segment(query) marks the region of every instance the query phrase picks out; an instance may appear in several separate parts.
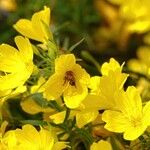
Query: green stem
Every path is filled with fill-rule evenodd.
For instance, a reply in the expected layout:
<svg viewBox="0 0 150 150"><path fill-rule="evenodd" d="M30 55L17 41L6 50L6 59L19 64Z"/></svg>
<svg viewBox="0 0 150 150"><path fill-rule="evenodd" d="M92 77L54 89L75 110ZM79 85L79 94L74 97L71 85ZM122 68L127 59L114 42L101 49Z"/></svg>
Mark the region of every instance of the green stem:
<svg viewBox="0 0 150 150"><path fill-rule="evenodd" d="M65 118L63 123L66 123L69 117L70 113L70 109L68 108L67 107Z"/></svg>

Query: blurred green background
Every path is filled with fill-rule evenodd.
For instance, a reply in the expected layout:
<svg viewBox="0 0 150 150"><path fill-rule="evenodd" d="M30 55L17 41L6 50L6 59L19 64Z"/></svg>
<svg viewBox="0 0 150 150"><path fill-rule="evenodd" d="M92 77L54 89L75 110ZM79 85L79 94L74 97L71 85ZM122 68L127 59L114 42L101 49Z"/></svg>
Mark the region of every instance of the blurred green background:
<svg viewBox="0 0 150 150"><path fill-rule="evenodd" d="M87 50L91 53L97 58L103 61L111 57L114 57L121 61L127 60L133 57L136 57L136 48L143 44L142 39L143 34L134 34L127 32L125 26L116 19L118 6L110 3L109 0L0 0L0 44L5 42L14 45L13 39L18 33L13 29L12 25L16 23L20 18L25 18L30 19L34 12L41 10L45 5L51 7L51 29L52 29L56 39L61 47L65 49L78 42L82 39L85 40L77 47L75 52L78 54L81 50Z"/></svg>

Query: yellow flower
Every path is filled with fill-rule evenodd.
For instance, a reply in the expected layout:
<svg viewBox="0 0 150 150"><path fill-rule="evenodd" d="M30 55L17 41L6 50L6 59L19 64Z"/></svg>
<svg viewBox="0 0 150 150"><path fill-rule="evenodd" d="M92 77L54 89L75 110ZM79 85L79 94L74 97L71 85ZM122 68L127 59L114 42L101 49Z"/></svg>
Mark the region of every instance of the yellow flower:
<svg viewBox="0 0 150 150"><path fill-rule="evenodd" d="M111 58L109 63L104 63L102 66L101 71L103 76L100 79L99 85L100 93L100 99L104 104L104 108L112 108L114 109L116 107L115 96L118 95L119 91L122 90L123 90L123 86L128 76L127 74L123 73L122 72L123 65L120 66L118 62L115 60Z"/></svg>
<svg viewBox="0 0 150 150"><path fill-rule="evenodd" d="M123 85L127 77L127 75L122 73L121 74L122 66L120 66L118 62L111 58L109 63L104 63L102 66L101 71L103 75L102 77L96 76L92 77L90 80L89 88L91 89L90 94L89 93L83 101L82 100L81 106L74 110L75 112L76 110L76 122L78 127L82 127L86 124L95 120L98 115L98 110L103 109L117 109L115 97L120 91L123 87ZM118 78L115 77L117 76Z"/></svg>
<svg viewBox="0 0 150 150"><path fill-rule="evenodd" d="M31 21L26 19L20 19L14 26L14 27L18 32L27 37L40 42L44 43L48 40L52 40L52 34L49 29L50 19L50 9L46 7L44 7L44 10L37 12L32 16Z"/></svg>
<svg viewBox="0 0 150 150"><path fill-rule="evenodd" d="M135 32L142 33L146 32L150 30L150 22L149 18L150 16L149 12L150 6L150 1L148 0L126 0L128 1L124 1L121 3L120 12L120 16L124 19L129 22L128 28L131 32Z"/></svg>
<svg viewBox="0 0 150 150"><path fill-rule="evenodd" d="M1 91L6 90L12 89L20 86L23 85L30 76L32 74L33 68L33 63L32 61L33 57L33 53L31 45L28 39L24 38L20 36L18 36L15 38L15 42L19 50L19 51L15 48L6 44L4 44L0 45L0 72L1 70L0 79Z"/></svg>
<svg viewBox="0 0 150 150"><path fill-rule="evenodd" d="M91 145L90 150L112 150L111 144L109 142L102 140L101 140L97 143L95 143L95 142Z"/></svg>
<svg viewBox="0 0 150 150"><path fill-rule="evenodd" d="M132 59L128 61L128 67L132 70L136 72L138 72L142 74L144 74L150 76L150 47L146 46L144 46L140 47L137 51L137 55L138 59Z"/></svg>
<svg viewBox="0 0 150 150"><path fill-rule="evenodd" d="M82 69L80 65L76 64L76 62L75 58L73 54L69 54L65 55L62 55L55 60L55 72L49 79L45 85L44 97L45 97L49 100L53 100L57 99L62 95L63 95L66 106L70 108L75 108L79 106L86 96L88 92L87 84L88 84L90 77L87 72L83 69Z"/></svg>
<svg viewBox="0 0 150 150"><path fill-rule="evenodd" d="M27 124L22 127L22 129L11 130L7 132L4 136L2 140L2 144L5 148L7 150L15 150L13 149L22 150L30 150L28 149L35 150L56 150L57 147L57 150L61 150L67 147L64 142L58 142L54 134L50 131L43 128L40 129L40 131L38 131L31 125Z"/></svg>
<svg viewBox="0 0 150 150"><path fill-rule="evenodd" d="M106 122L106 124L104 127L108 130L113 132L124 133L124 139L129 140L134 140L144 133L144 132L149 125L150 125L150 120L148 119L150 115L150 102L148 102L142 109L142 103L140 95L135 87L131 86L130 88L129 86L126 92L121 92L117 99L117 104L119 107L117 108L121 108L118 111L108 110L105 111L102 116L102 120Z"/></svg>
<svg viewBox="0 0 150 150"><path fill-rule="evenodd" d="M14 0L0 0L0 9L7 11L15 11L17 6L16 3L16 1Z"/></svg>
<svg viewBox="0 0 150 150"><path fill-rule="evenodd" d="M122 70L123 64L121 67L118 62L112 58L111 58L109 63L105 62L102 66L101 70L102 74L102 77L96 76L91 78L91 81L89 87L91 90L90 96L89 94L86 98L92 101L97 101L97 109L99 106L99 109L108 109L112 108L114 109L116 108L116 104L115 97L122 89L123 91L123 86L128 76L127 74L121 72Z"/></svg>

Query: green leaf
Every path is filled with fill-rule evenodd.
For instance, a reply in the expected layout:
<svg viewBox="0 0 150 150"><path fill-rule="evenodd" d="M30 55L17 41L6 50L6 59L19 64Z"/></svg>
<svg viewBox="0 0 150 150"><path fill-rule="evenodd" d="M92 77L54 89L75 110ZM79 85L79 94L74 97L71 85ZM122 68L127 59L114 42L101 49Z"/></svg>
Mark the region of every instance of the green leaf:
<svg viewBox="0 0 150 150"><path fill-rule="evenodd" d="M84 38L82 39L78 42L69 48L70 53L72 51L79 45L84 41Z"/></svg>

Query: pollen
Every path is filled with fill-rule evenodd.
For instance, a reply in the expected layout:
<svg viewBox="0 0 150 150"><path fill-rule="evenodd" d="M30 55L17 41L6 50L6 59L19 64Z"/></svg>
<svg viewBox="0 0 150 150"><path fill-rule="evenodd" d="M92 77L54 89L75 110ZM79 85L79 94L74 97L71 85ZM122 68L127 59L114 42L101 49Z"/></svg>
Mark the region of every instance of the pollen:
<svg viewBox="0 0 150 150"><path fill-rule="evenodd" d="M65 79L64 84L68 82L71 86L75 86L75 80L74 73L71 71L67 71L65 74L64 81Z"/></svg>

